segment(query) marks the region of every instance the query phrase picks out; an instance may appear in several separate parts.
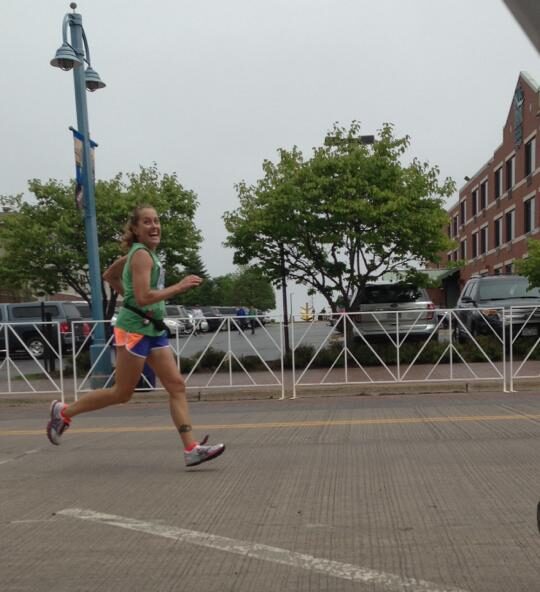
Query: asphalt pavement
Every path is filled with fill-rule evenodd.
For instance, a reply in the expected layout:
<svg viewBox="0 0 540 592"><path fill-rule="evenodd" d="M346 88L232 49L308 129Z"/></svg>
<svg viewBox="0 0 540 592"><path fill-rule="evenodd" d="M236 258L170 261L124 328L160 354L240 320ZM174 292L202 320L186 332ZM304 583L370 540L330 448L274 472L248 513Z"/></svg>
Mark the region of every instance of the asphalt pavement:
<svg viewBox="0 0 540 592"><path fill-rule="evenodd" d="M43 401L23 406L0 400L0 568L2 592L129 591L251 592L255 591L486 592L533 592L540 589L540 537L536 523L536 507L540 494L539 460L540 398L534 393L485 393L311 398L191 403L196 434L209 433L213 442L224 441L228 447L223 457L194 469L184 469L179 439L169 419L166 403L135 402L76 418L59 448L49 444L44 433L48 406Z"/></svg>

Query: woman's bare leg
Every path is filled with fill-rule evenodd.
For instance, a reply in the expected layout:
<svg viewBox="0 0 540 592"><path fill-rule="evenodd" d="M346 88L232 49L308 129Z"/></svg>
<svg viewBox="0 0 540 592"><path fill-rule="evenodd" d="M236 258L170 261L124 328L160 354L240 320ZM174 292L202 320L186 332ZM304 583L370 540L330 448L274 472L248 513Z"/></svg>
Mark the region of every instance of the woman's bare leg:
<svg viewBox="0 0 540 592"><path fill-rule="evenodd" d="M152 367L162 384L169 394L169 401L170 413L174 423L179 433L185 448L189 448L196 443L192 433L192 427L188 404L186 396L185 383L178 369L170 347L158 348L153 350L147 360L148 364Z"/></svg>
<svg viewBox="0 0 540 592"><path fill-rule="evenodd" d="M79 414L99 409L113 405L128 402L131 398L138 382L144 366L145 359L134 355L128 352L125 347L121 346L117 347L117 358L115 380L115 385L110 388L95 390L83 396L77 401L67 406L63 411L63 415L69 419Z"/></svg>

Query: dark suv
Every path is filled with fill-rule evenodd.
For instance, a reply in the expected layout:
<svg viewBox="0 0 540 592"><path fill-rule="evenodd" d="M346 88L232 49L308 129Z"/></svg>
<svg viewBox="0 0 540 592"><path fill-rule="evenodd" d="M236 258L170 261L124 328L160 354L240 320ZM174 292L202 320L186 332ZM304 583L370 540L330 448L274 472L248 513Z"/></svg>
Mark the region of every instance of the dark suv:
<svg viewBox="0 0 540 592"><path fill-rule="evenodd" d="M47 340L58 351L57 337L58 333L55 325L47 324L46 320L58 324L63 353L72 351L73 347L72 338L72 330L74 326L76 346L82 345L89 330L89 326L82 322L72 323L83 320L79 311L71 302L50 302L6 303L0 303L0 350L6 351L9 343L9 352L22 352L29 353L38 358L43 357L47 350Z"/></svg>
<svg viewBox="0 0 540 592"><path fill-rule="evenodd" d="M473 336L482 335L493 335L494 331L501 336L505 327L508 332L512 322L513 335L530 336L538 336L540 329L540 288L529 288L529 282L525 277L512 275L473 277L466 283L456 306L456 313L461 322L454 320L455 333L459 340L463 341L469 334Z"/></svg>

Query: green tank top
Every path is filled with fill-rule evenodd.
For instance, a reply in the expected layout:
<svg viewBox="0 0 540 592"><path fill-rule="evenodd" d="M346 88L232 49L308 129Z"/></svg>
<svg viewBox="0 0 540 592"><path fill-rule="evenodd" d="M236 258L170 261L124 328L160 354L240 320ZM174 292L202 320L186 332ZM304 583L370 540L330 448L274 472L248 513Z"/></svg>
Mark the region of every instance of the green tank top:
<svg viewBox="0 0 540 592"><path fill-rule="evenodd" d="M164 289L164 270L159 260L154 252L141 243L134 243L128 253L127 260L122 273L122 282L124 290L124 302L145 312L150 313L153 318L159 319L163 319L165 315L165 305L164 301L141 307L137 303L134 296L131 266L131 260L135 252L141 249L145 250L151 255L153 262L151 273L150 284L151 289ZM136 313L122 307L118 315L116 322L116 326L129 332L152 336L158 336L164 332L156 329L152 323L144 324L145 319Z"/></svg>

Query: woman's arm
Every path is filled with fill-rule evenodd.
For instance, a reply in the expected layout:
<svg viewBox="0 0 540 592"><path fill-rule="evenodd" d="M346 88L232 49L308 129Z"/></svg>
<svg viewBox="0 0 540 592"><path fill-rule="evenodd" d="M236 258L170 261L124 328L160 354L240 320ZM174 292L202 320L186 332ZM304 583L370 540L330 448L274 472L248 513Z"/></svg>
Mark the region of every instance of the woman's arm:
<svg viewBox="0 0 540 592"><path fill-rule="evenodd" d="M134 295L138 306L145 306L169 299L194 287L199 286L202 282L202 278L195 275L191 275L187 276L177 283L163 289L151 289L150 284L151 272L153 265L153 261L151 256L147 251L140 249L134 253L131 259L131 267Z"/></svg>
<svg viewBox="0 0 540 592"><path fill-rule="evenodd" d="M122 256L113 262L107 269L103 274L103 279L118 293L123 295L122 273L127 260L127 256Z"/></svg>

